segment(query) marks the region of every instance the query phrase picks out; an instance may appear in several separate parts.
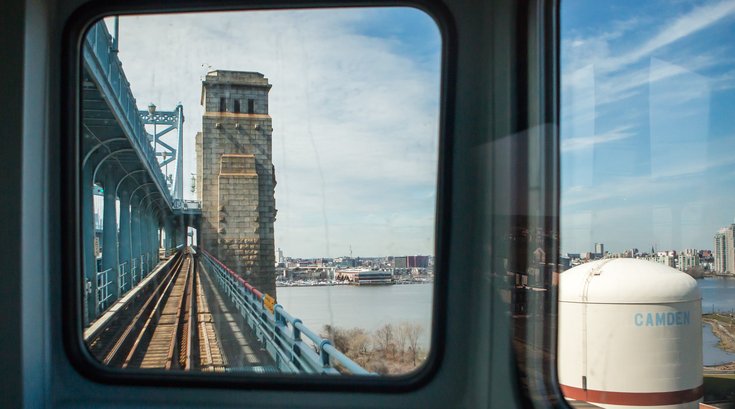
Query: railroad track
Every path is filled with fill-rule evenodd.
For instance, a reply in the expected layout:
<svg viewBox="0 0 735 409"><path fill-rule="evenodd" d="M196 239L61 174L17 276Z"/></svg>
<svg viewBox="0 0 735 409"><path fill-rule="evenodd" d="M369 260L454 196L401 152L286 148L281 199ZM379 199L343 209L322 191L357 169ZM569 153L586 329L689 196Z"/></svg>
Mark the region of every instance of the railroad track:
<svg viewBox="0 0 735 409"><path fill-rule="evenodd" d="M223 371L227 368L226 360L220 348L212 317L204 293L192 251L187 249L175 256L170 268L160 279L150 285L149 294L138 296L139 300L121 309L111 321L92 339L87 341L90 351L104 364L111 367L168 370L188 370Z"/></svg>

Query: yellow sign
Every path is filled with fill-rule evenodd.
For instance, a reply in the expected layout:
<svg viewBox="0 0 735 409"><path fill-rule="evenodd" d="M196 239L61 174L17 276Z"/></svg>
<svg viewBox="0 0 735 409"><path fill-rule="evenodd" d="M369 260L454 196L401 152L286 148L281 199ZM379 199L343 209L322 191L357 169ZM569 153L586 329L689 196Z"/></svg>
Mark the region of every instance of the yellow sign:
<svg viewBox="0 0 735 409"><path fill-rule="evenodd" d="M263 301L264 306L272 313L274 312L274 307L276 303L276 299L271 296L267 294L264 294Z"/></svg>

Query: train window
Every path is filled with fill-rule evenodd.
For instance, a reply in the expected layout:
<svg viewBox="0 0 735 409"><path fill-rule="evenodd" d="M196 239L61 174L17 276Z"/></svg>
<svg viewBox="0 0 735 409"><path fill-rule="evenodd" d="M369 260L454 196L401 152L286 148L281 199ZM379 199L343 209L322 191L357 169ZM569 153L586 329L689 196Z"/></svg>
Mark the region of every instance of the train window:
<svg viewBox="0 0 735 409"><path fill-rule="evenodd" d="M435 245L442 40L440 31L429 14L414 8L395 7L111 16L91 24L82 41L81 62L79 144L81 260L78 295L83 340L92 358L114 372L201 372L256 377L298 374L377 377L416 374L432 353L436 252ZM247 101L247 113L241 113L240 101Z"/></svg>
<svg viewBox="0 0 735 409"><path fill-rule="evenodd" d="M731 41L735 27L735 5L732 1L638 2L593 2L568 0L561 3L561 272L559 279L558 342L558 380L569 402L586 402L603 407L636 406L698 407L698 402L713 403L732 399L733 382L731 372L735 362L735 322L733 318L734 257L735 177L732 151L735 146L735 44Z"/></svg>

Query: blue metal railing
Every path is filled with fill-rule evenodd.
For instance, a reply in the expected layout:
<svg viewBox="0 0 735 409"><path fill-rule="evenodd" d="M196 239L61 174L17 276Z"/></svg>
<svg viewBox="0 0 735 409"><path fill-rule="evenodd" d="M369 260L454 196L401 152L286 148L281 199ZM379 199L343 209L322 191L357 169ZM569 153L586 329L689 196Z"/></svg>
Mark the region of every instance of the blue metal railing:
<svg viewBox="0 0 735 409"><path fill-rule="evenodd" d="M108 302L112 296L109 287L112 283L109 277L114 269L110 268L105 270L97 272L96 278L97 280L97 292L96 296L97 302L96 308L97 308L98 315L107 308Z"/></svg>
<svg viewBox="0 0 735 409"><path fill-rule="evenodd" d="M126 293L132 287L132 283L128 283L128 275L127 262L124 262L118 265L118 269L120 280L120 296Z"/></svg>
<svg viewBox="0 0 735 409"><path fill-rule="evenodd" d="M131 261L131 287L136 285L138 281L138 265L137 258L133 258Z"/></svg>
<svg viewBox="0 0 735 409"><path fill-rule="evenodd" d="M373 375L332 346L330 341L319 336L303 324L301 320L292 316L279 304L272 305L272 311L267 304L268 297L252 286L205 250L198 249L202 255L201 259L211 271L215 273L218 284L231 299L255 335L275 362L278 369L283 372L329 374L336 375L341 374L335 366L339 366L354 375Z"/></svg>
<svg viewBox="0 0 735 409"><path fill-rule="evenodd" d="M131 141L132 145L139 151L146 162L151 173L151 177L155 180L169 207L173 206L173 200L164 176L161 171L153 149L148 140L148 134L142 121L128 81L116 52L112 51L112 39L104 22L101 20L92 26L85 38L83 49L83 59L91 74L93 79L98 85L102 94L107 96L108 103L120 126Z"/></svg>

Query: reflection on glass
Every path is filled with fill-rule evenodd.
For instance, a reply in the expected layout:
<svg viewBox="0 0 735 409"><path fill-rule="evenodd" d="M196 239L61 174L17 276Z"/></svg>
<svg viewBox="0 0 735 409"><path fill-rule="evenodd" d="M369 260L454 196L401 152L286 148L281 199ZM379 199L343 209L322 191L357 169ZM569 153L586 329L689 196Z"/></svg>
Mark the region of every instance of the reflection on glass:
<svg viewBox="0 0 735 409"><path fill-rule="evenodd" d="M604 407L615 405L697 407L698 403L731 398L720 388L724 371L735 367L731 354L735 353L732 293L735 270L735 175L733 171L735 140L735 47L730 40L735 22L735 4L731 1L680 2L618 2L612 4L578 1L562 2L562 105L561 138L562 176L561 219L563 272L560 277L559 344L559 380L567 399L588 402Z"/></svg>
<svg viewBox="0 0 735 409"><path fill-rule="evenodd" d="M93 356L110 368L262 373L394 375L412 372L424 362L430 350L439 103L440 36L432 18L412 8L276 11L111 17L95 23L84 38L82 54L81 176L83 283L81 293L85 340Z"/></svg>

